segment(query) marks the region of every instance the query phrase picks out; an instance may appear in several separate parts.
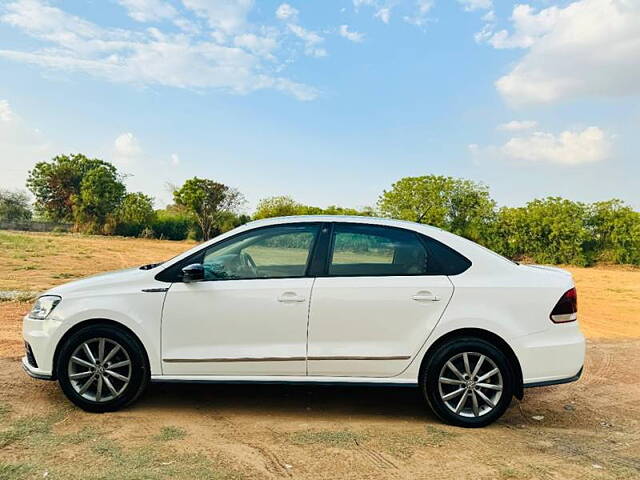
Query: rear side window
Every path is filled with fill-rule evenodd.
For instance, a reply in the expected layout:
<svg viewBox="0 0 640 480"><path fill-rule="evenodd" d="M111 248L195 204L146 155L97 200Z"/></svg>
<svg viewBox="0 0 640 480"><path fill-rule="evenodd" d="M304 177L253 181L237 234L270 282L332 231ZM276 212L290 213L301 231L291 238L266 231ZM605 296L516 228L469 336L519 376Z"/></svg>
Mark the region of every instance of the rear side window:
<svg viewBox="0 0 640 480"><path fill-rule="evenodd" d="M349 224L336 224L333 231L328 273L331 276L377 276L400 275L424 275L427 271L427 252L423 244L415 233L407 230L371 225Z"/></svg>
<svg viewBox="0 0 640 480"><path fill-rule="evenodd" d="M464 272L472 265L471 261L453 249L434 239L420 234L420 237L427 249L429 257L429 275L457 275Z"/></svg>

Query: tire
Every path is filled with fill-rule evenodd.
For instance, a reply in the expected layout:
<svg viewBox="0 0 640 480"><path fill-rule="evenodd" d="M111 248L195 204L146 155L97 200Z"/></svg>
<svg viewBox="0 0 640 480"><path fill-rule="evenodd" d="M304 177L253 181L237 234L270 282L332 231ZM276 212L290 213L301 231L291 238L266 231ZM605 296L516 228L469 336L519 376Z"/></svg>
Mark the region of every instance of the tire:
<svg viewBox="0 0 640 480"><path fill-rule="evenodd" d="M473 337L461 337L442 343L430 356L421 374L420 385L422 392L434 413L444 422L452 425L469 428L483 427L490 424L502 416L510 404L514 391L514 378L513 369L509 359L504 352L486 340ZM478 361L481 365L476 372Z"/></svg>
<svg viewBox="0 0 640 480"><path fill-rule="evenodd" d="M67 338L61 347L56 366L56 372L60 387L69 400L85 411L98 413L116 411L134 402L142 395L150 380L149 366L145 351L139 341L123 329L106 325L93 325L79 330ZM102 353L102 362L99 358Z"/></svg>

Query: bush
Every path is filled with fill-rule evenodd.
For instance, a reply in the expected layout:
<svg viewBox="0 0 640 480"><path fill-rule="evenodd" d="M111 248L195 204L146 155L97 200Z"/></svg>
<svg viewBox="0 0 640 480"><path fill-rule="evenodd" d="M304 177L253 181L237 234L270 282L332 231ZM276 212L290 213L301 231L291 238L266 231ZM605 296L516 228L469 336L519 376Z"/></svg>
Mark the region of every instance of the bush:
<svg viewBox="0 0 640 480"><path fill-rule="evenodd" d="M590 232L591 237L587 247L591 256L598 261L609 263L617 263L640 264L640 213L635 211L620 200L614 199L609 201L599 202L590 205L587 211L586 225Z"/></svg>
<svg viewBox="0 0 640 480"><path fill-rule="evenodd" d="M175 212L169 212L165 210L156 210L156 216L151 226L156 238L171 240L184 240L188 238L189 233L194 227L194 221L187 215Z"/></svg>

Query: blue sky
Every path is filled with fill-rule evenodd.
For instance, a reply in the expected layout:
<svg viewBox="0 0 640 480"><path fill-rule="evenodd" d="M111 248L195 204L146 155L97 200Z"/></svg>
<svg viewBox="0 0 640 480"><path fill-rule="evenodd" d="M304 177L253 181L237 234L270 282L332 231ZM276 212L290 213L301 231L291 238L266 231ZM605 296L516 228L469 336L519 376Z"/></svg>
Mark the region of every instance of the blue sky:
<svg viewBox="0 0 640 480"><path fill-rule="evenodd" d="M127 176L127 187L154 195L158 208L171 199L167 184L178 185L191 176L210 177L238 188L247 197L249 212L261 197L286 194L311 205L373 206L380 192L402 176L430 174L453 175L487 183L499 205L519 205L538 196L557 195L589 202L618 196L640 209L640 140L640 2L629 0L522 1L482 0L267 0L0 0L0 188L22 188L29 167L58 153L79 152L113 161Z"/></svg>

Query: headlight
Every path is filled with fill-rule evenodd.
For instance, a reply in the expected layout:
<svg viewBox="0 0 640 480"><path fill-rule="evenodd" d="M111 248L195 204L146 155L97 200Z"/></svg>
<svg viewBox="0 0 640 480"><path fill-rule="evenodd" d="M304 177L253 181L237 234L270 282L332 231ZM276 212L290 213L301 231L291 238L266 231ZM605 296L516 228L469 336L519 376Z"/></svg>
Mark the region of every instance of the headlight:
<svg viewBox="0 0 640 480"><path fill-rule="evenodd" d="M58 304L61 300L61 296L50 295L46 295L38 298L34 304L30 313L29 314L29 318L39 320L44 320Z"/></svg>

